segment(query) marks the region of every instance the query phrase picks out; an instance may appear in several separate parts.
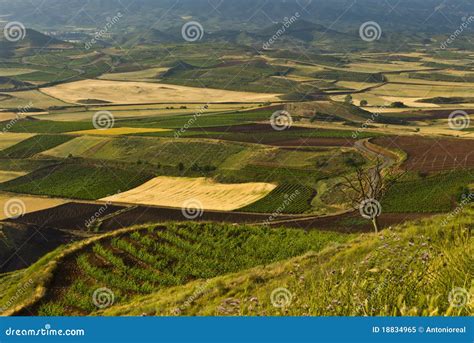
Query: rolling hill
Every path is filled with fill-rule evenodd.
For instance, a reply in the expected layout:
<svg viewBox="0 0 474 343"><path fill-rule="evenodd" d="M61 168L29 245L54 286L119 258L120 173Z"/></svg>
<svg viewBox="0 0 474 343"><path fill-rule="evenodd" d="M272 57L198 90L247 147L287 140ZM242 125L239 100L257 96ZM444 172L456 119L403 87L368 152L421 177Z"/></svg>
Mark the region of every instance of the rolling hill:
<svg viewBox="0 0 474 343"><path fill-rule="evenodd" d="M7 307L6 314L38 313L50 315L73 314L124 315L426 315L472 315L472 302L462 307L449 302L453 291L473 292L473 249L474 207L468 206L457 216L440 216L389 228L378 234L365 234L357 237L311 231L287 230L200 224L175 224L129 228L101 235L57 249L27 269L4 275L0 287L0 306ZM94 306L92 300L99 286L106 289L111 300L104 306ZM16 290L15 285L28 283L29 287L11 304L5 303ZM221 259L223 253L234 258Z"/></svg>

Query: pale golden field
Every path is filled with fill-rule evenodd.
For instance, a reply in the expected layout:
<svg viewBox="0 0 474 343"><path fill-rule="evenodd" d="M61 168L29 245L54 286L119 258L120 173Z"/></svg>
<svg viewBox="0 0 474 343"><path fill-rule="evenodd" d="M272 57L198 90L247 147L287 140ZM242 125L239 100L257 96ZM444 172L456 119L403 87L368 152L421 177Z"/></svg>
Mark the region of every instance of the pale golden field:
<svg viewBox="0 0 474 343"><path fill-rule="evenodd" d="M348 65L351 71L360 72L368 72L372 73L383 72L388 72L410 70L419 70L430 69L427 67L422 66L420 62L412 62L397 61L389 63L365 62L356 63L352 63Z"/></svg>
<svg viewBox="0 0 474 343"><path fill-rule="evenodd" d="M0 68L0 76L3 77L13 76L31 73L36 71L34 69L22 68Z"/></svg>
<svg viewBox="0 0 474 343"><path fill-rule="evenodd" d="M473 88L465 84L457 84L457 86L447 85L423 85L407 84L403 85L397 84L388 84L368 92L377 96L400 97L422 98L443 97L467 97L472 96Z"/></svg>
<svg viewBox="0 0 474 343"><path fill-rule="evenodd" d="M82 156L95 147L99 144L105 144L114 138L109 137L93 136L80 136L49 150L42 152L41 155L46 156L60 158L65 158L70 155L75 156Z"/></svg>
<svg viewBox="0 0 474 343"><path fill-rule="evenodd" d="M22 172L4 171L0 170L0 183L9 181L25 175L27 174L26 172Z"/></svg>
<svg viewBox="0 0 474 343"><path fill-rule="evenodd" d="M14 145L24 140L33 136L34 136L34 134L24 133L13 133L7 132L5 133L0 133L0 150L2 150Z"/></svg>
<svg viewBox="0 0 474 343"><path fill-rule="evenodd" d="M340 81L336 83L336 85L342 88L346 88L356 90L362 90L371 87L375 86L377 84L372 83L360 82L344 81Z"/></svg>
<svg viewBox="0 0 474 343"><path fill-rule="evenodd" d="M18 208L22 208L23 214L29 213L46 209L53 207L58 206L69 201L66 200L58 199L54 199L39 197L19 195L16 195L0 193L0 220L6 219L8 216L5 210L9 202L16 205L19 204ZM10 205L12 209L15 206Z"/></svg>
<svg viewBox="0 0 474 343"><path fill-rule="evenodd" d="M46 109L51 106L62 106L67 105L63 101L53 98L39 91L35 90L25 91L6 93L4 94L10 95L12 98L1 101L2 108L15 108L31 106L32 107Z"/></svg>
<svg viewBox="0 0 474 343"><path fill-rule="evenodd" d="M69 132L69 134L83 135L102 136L114 136L131 134L142 133L164 132L168 132L172 130L167 129L153 128L131 128L124 127L120 128L115 128L100 130L95 129L72 132Z"/></svg>
<svg viewBox="0 0 474 343"><path fill-rule="evenodd" d="M146 118L146 117L167 116L183 114L207 113L231 111L258 108L258 104L209 104L207 109L203 108L204 104L152 104L148 105L133 105L115 106L89 107L88 111L71 109L63 111L53 112L42 115L35 115L39 119L67 122L68 121L90 121L94 114L98 111L106 110L113 113L114 118L119 119Z"/></svg>
<svg viewBox="0 0 474 343"><path fill-rule="evenodd" d="M126 82L99 80L83 80L43 89L44 93L67 102L77 103L82 100L92 98L113 103L126 104L153 103L164 103L168 102L181 103L197 102L201 103L236 102L254 102L279 101L278 94L271 94L244 92L239 92L205 88L190 87L156 83L136 82Z"/></svg>
<svg viewBox="0 0 474 343"><path fill-rule="evenodd" d="M121 203L128 203L179 208L186 207L186 204L198 204L191 207L195 206L204 210L215 210L230 211L238 209L255 202L263 198L276 188L276 185L264 183L222 184L207 178L157 177L136 188L129 191L105 198L100 200Z"/></svg>

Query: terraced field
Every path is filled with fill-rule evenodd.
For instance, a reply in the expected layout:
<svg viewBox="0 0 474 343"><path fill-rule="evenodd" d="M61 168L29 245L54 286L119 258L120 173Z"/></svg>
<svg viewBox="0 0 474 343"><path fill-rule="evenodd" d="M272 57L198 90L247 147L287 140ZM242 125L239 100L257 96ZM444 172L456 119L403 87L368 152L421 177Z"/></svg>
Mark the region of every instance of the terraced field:
<svg viewBox="0 0 474 343"><path fill-rule="evenodd" d="M474 140L463 140L443 138L425 138L409 136L398 136L396 137L382 137L374 139L374 143L389 149L400 150L407 154L407 159L402 166L408 170L429 173L463 169L469 169L474 167Z"/></svg>
<svg viewBox="0 0 474 343"><path fill-rule="evenodd" d="M114 304L120 304L138 295L148 294L167 287L178 285L198 279L206 279L263 264L267 264L304 253L309 250L318 251L330 244L347 241L350 237L331 233L307 232L296 230L280 230L249 227L208 224L172 224L165 226L152 226L98 241L82 248L61 261L46 295L39 303L29 308L26 313L36 313L40 315L81 315L94 313L100 309L91 302L95 290L106 287L114 294Z"/></svg>

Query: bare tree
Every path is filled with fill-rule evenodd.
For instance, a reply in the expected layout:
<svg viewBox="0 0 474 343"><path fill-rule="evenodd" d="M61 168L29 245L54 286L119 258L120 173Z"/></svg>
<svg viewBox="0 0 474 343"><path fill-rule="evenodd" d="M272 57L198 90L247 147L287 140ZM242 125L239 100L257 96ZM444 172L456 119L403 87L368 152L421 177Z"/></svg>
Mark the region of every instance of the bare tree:
<svg viewBox="0 0 474 343"><path fill-rule="evenodd" d="M360 166L356 166L353 174L343 176L343 182L340 184L342 191L354 209L358 209L363 217L371 221L373 225L375 232L379 231L378 217L380 216L382 210L380 202L390 188L404 173L391 171L384 172L385 161L377 156L374 167L366 169Z"/></svg>

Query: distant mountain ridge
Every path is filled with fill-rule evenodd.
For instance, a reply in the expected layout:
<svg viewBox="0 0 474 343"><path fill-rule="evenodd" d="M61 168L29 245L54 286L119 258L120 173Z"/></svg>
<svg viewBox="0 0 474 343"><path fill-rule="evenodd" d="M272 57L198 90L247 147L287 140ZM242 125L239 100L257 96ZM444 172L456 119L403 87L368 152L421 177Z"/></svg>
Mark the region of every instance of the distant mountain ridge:
<svg viewBox="0 0 474 343"><path fill-rule="evenodd" d="M165 31L170 28L184 23L189 20L197 20L210 31L235 30L239 31L256 32L298 12L303 20L309 21L340 32L354 32L362 23L372 20L380 23L386 31L398 31L448 33L458 28L464 18L474 15L474 2L459 0L442 1L438 0L320 0L197 0L90 0L85 3L81 0L0 0L0 13L9 13L3 19L22 21L26 26L41 29L72 27L99 28L119 12L124 15L114 29L125 30L132 28L154 28Z"/></svg>

